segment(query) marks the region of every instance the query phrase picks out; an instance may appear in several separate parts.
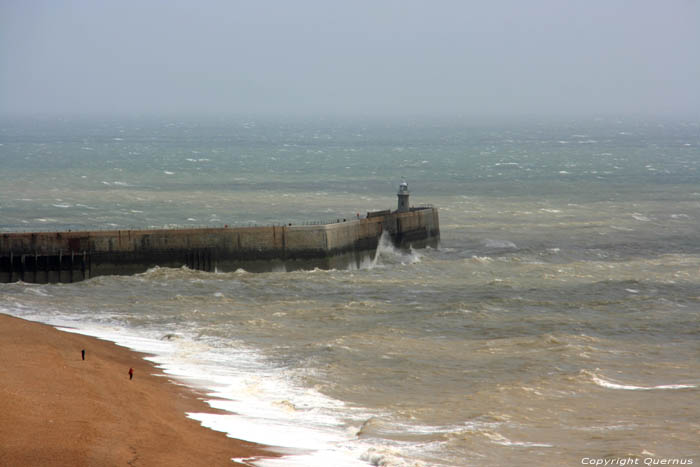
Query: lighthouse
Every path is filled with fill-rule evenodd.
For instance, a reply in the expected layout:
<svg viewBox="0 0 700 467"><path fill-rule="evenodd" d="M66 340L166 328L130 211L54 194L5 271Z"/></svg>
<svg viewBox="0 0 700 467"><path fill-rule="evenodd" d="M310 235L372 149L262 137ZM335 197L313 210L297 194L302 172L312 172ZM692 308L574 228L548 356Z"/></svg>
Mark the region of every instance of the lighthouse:
<svg viewBox="0 0 700 467"><path fill-rule="evenodd" d="M408 186L405 180L400 183L397 195L398 199L398 205L397 212L407 212L410 210L409 203L409 193Z"/></svg>

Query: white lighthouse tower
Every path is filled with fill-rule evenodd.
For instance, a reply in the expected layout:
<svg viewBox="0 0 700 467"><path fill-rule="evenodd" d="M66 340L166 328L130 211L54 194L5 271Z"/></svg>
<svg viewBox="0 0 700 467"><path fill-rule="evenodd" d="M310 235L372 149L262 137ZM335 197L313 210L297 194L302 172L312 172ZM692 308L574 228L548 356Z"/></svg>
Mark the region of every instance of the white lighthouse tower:
<svg viewBox="0 0 700 467"><path fill-rule="evenodd" d="M405 180L402 180L399 186L399 189L397 194L398 198L398 205L397 212L407 212L410 210L409 203L409 193L408 186Z"/></svg>

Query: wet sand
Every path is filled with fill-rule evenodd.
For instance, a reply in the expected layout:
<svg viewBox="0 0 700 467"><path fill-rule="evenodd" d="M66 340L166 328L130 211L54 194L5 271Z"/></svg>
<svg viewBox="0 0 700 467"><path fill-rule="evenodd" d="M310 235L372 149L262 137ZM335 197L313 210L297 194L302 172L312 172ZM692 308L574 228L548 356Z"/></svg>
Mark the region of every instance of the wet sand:
<svg viewBox="0 0 700 467"><path fill-rule="evenodd" d="M52 327L0 314L0 464L10 466L235 466L231 459L275 456L262 446L229 438L224 434L204 428L197 422L187 418L185 412L214 412L193 390L173 383L138 353L108 342L85 336L59 331ZM129 368L134 368L133 380L129 380ZM81 357L81 349L86 349L85 361Z"/></svg>

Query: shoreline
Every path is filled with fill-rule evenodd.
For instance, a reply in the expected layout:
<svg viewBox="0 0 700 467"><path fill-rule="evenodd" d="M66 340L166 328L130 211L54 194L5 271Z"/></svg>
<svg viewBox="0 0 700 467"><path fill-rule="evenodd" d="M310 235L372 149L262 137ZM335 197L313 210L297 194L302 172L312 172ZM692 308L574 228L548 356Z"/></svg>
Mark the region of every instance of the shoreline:
<svg viewBox="0 0 700 467"><path fill-rule="evenodd" d="M173 381L146 359L146 355L97 338L58 330L52 326L0 313L0 363L3 375L0 379L0 457L6 465L49 465L60 466L115 465L181 466L247 465L240 460L280 457L271 447L231 438L224 433L209 429L187 416L187 412L218 413L203 401L201 395L194 389ZM134 370L133 381L129 377L129 368ZM85 361L80 355L85 349Z"/></svg>

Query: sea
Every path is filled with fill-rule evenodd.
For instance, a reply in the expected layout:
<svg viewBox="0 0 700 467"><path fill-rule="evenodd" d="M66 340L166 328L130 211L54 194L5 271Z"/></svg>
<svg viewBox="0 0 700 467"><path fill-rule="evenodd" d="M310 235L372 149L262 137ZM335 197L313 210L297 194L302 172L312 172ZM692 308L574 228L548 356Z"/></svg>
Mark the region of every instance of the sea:
<svg viewBox="0 0 700 467"><path fill-rule="evenodd" d="M411 204L432 204L439 209L441 237L437 248L396 248L385 238L363 267L285 272L202 271L156 267L134 276L105 276L70 284L0 283L0 312L109 340L144 353L174 381L203 390L216 414L190 413L186 415L235 438L276 446L284 455L276 459L237 459L254 466L369 466L647 465L700 464L700 121L691 119L575 118L544 119L390 118L175 117L74 118L28 117L0 120L0 232L96 229L126 229L323 222L396 207L399 182L408 182Z"/></svg>

